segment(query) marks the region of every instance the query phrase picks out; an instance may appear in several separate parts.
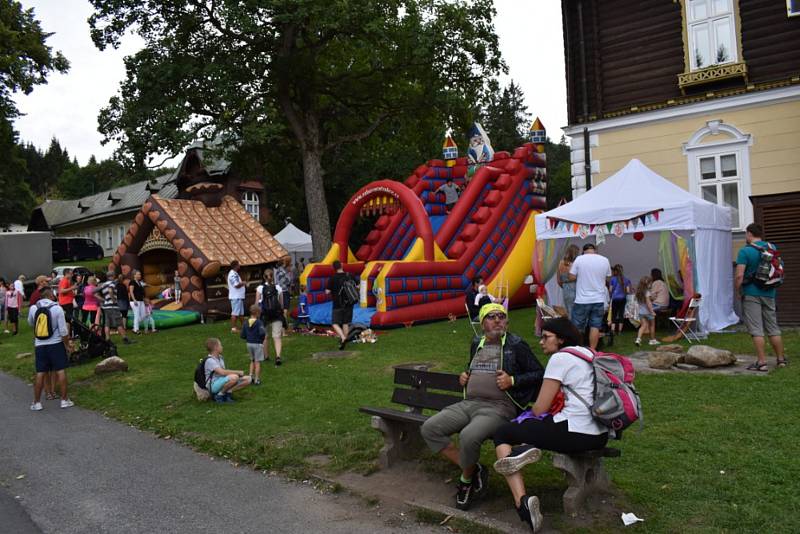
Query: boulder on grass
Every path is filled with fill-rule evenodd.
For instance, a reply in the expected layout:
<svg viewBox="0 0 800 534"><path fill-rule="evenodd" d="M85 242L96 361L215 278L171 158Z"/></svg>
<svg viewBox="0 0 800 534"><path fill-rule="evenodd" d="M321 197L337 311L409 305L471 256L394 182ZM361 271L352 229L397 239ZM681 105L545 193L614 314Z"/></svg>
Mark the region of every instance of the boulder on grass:
<svg viewBox="0 0 800 534"><path fill-rule="evenodd" d="M678 344L666 344L658 346L655 350L658 352L664 352L683 353L683 346Z"/></svg>
<svg viewBox="0 0 800 534"><path fill-rule="evenodd" d="M678 362L680 354L672 352L654 351L656 352L650 352L647 357L649 367L655 369L669 369Z"/></svg>
<svg viewBox="0 0 800 534"><path fill-rule="evenodd" d="M198 401L206 401L211 398L210 393L205 389L199 387L196 382L193 381L193 389Z"/></svg>
<svg viewBox="0 0 800 534"><path fill-rule="evenodd" d="M720 367L735 364L737 360L735 355L731 351L719 349L704 345L693 345L687 352L684 358L684 363L695 365L706 368Z"/></svg>
<svg viewBox="0 0 800 534"><path fill-rule="evenodd" d="M122 372L128 371L128 365L126 361L117 356L112 356L103 360L97 364L94 370L94 374L103 374L121 371Z"/></svg>

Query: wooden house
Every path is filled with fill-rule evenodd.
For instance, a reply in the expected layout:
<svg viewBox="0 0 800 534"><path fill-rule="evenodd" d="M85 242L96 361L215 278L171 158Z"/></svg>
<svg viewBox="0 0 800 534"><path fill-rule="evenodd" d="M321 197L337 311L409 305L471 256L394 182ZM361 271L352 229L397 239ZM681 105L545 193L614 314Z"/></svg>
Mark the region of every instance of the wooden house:
<svg viewBox="0 0 800 534"><path fill-rule="evenodd" d="M634 157L674 183L707 200L732 207L734 226L734 252L743 244L745 227L753 221L764 224L766 237L780 248L787 265L800 265L800 2L763 0L562 0L562 9L569 119L565 132L571 139L573 194L578 195L622 168ZM790 305L800 300L800 277L788 277L778 296L779 319L786 323L800 323L800 307Z"/></svg>

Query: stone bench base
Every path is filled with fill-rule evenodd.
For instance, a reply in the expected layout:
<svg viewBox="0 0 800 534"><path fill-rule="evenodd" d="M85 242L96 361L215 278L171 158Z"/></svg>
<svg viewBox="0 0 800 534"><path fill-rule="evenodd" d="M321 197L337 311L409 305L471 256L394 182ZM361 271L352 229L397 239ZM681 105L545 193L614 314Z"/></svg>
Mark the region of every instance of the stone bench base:
<svg viewBox="0 0 800 534"><path fill-rule="evenodd" d="M387 469L401 460L409 460L417 458L426 446L420 432L421 425L417 422L406 422L389 420L379 416L372 416L370 425L384 436L384 444L380 451L378 461L381 468Z"/></svg>
<svg viewBox="0 0 800 534"><path fill-rule="evenodd" d="M565 513L572 517L576 517L584 505L588 495L598 492L608 492L610 487L609 478L603 466L603 456L618 456L619 452L614 449L607 449L603 451L594 451L573 455L569 455L558 453L553 453L553 466L560 470L564 473L569 486L563 496L563 505ZM610 453L605 451L616 451L616 453Z"/></svg>

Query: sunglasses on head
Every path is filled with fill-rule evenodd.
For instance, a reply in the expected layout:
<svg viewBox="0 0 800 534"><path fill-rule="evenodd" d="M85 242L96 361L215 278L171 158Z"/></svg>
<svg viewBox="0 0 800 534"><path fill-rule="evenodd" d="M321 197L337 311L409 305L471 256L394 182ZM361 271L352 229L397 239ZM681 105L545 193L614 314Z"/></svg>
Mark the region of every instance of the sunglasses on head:
<svg viewBox="0 0 800 534"><path fill-rule="evenodd" d="M507 318L506 314L497 312L499 313L490 313L485 316L485 319L494 320L502 320Z"/></svg>

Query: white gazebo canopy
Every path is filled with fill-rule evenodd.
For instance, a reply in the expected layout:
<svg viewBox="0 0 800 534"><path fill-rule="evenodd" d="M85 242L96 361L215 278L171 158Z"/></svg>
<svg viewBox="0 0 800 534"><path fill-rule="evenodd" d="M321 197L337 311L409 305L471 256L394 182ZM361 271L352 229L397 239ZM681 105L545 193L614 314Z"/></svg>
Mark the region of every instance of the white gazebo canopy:
<svg viewBox="0 0 800 534"><path fill-rule="evenodd" d="M673 184L650 169L637 159L633 159L622 169L576 199L553 210L535 216L537 240L572 238L576 244L596 240L595 232L587 230L600 226L600 232L605 231L605 244L598 245L598 252L608 256L612 263L623 264L627 276L636 284L638 277L649 273L647 266L656 267L659 250L659 234L663 231L671 231L682 237L693 239L695 252L696 290L702 294L703 300L700 310L700 324L707 331L717 331L737 322L738 318L733 311L733 283L731 217L729 208L706 201ZM609 223L624 233L620 239L606 229ZM635 241L628 234L643 232L645 237L641 242ZM576 235L575 226L583 227L584 239ZM551 282L546 286L558 295L557 285ZM619 221L633 221L637 223L618 226ZM644 217L647 223L639 224L639 217Z"/></svg>
<svg viewBox="0 0 800 534"><path fill-rule="evenodd" d="M273 237L291 254L295 262L299 261L303 257L307 263L310 261L313 253L312 239L311 235L301 230L290 222L279 232Z"/></svg>

